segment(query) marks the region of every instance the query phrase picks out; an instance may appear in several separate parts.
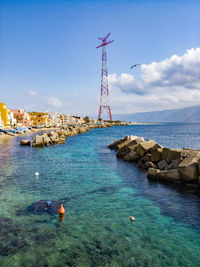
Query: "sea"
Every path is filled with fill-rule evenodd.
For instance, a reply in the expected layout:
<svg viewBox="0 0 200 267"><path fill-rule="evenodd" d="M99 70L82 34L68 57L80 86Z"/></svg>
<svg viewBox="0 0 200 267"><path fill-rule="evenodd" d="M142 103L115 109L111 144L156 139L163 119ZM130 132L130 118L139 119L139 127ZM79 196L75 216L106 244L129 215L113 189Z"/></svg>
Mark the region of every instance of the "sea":
<svg viewBox="0 0 200 267"><path fill-rule="evenodd" d="M107 148L110 143L127 135L135 135L153 139L160 144L166 147L179 148L188 147L200 149L200 123L162 123L156 124L121 126L99 129L93 129L89 132L66 138L66 143L42 148L35 148L19 145L21 139L31 139L33 135L13 138L9 141L0 144L0 267L65 266L105 266L170 267L181 266L196 267L200 266L200 196L195 193L182 190L170 184L164 184L147 180L146 170L139 169L136 164L127 162L116 158L116 152ZM65 210L65 216L60 217L58 213L61 202ZM45 205L46 201L51 201L52 205L48 210ZM130 221L130 216L134 216L136 221ZM34 174L38 172L38 177Z"/></svg>

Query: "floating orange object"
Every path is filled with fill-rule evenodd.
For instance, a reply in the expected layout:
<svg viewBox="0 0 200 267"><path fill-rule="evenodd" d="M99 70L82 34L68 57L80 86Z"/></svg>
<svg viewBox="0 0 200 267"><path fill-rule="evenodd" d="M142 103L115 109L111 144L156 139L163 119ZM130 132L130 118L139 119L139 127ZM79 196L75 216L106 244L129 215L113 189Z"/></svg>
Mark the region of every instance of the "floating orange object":
<svg viewBox="0 0 200 267"><path fill-rule="evenodd" d="M132 216L130 216L130 221L135 221L135 218Z"/></svg>
<svg viewBox="0 0 200 267"><path fill-rule="evenodd" d="M62 216L65 212L65 210L62 204L61 205L59 210L59 214L62 214Z"/></svg>

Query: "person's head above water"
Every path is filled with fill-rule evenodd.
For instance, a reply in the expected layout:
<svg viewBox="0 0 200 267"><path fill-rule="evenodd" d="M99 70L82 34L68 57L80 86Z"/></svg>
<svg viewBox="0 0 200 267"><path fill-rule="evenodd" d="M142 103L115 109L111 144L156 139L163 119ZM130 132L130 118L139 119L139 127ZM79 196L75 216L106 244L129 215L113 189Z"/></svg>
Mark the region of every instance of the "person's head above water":
<svg viewBox="0 0 200 267"><path fill-rule="evenodd" d="M46 201L46 207L51 207L51 201Z"/></svg>

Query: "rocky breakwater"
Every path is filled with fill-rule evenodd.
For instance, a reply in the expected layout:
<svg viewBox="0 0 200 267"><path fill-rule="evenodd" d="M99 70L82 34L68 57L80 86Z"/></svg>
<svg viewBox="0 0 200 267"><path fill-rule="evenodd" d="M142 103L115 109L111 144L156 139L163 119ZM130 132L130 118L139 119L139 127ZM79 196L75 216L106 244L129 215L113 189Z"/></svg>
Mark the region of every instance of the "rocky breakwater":
<svg viewBox="0 0 200 267"><path fill-rule="evenodd" d="M188 148L178 149L166 148L157 143L153 140L149 139L145 141L143 137L133 136L127 136L119 140L116 140L108 146L110 149L114 149L118 151L116 155L117 157L129 162L136 162L138 166L144 169L147 169L147 176L149 179L160 180L175 183L189 184L193 186L200 192L200 151Z"/></svg>
<svg viewBox="0 0 200 267"><path fill-rule="evenodd" d="M43 133L35 136L32 138L32 142L29 140L21 140L20 143L22 145L26 145L34 147L41 147L48 146L54 144L64 144L65 142L66 137L72 136L75 135L86 132L90 130L88 127L70 126L69 127L54 131L51 131L47 133Z"/></svg>

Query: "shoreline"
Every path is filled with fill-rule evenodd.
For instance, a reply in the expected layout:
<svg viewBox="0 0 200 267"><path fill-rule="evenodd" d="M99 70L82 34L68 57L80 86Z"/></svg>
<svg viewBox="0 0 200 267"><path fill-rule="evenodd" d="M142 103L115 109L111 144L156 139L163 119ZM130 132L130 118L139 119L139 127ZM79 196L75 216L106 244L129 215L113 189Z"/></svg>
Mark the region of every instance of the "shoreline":
<svg viewBox="0 0 200 267"><path fill-rule="evenodd" d="M8 142L14 138L24 136L31 135L35 133L40 133L48 131L57 130L60 128L43 128L41 129L37 129L31 130L26 133L23 133L15 135L4 134L0 135L0 145L3 144L7 143Z"/></svg>

